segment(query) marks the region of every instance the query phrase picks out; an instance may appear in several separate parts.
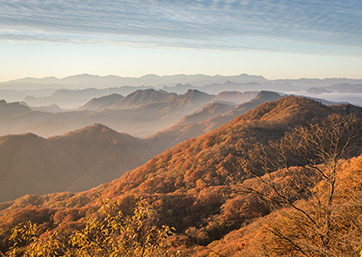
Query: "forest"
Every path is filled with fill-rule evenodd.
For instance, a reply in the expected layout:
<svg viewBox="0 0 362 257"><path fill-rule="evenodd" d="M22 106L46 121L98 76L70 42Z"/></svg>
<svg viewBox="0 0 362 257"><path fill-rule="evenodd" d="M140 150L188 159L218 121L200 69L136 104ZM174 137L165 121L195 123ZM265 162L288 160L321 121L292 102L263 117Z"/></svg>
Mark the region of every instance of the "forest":
<svg viewBox="0 0 362 257"><path fill-rule="evenodd" d="M216 129L208 133L178 144L153 158L143 165L126 173L118 179L79 193L55 193L44 195L28 195L0 204L0 250L4 256L359 256L362 250L361 197L362 165L361 108L350 105L336 105L328 106L303 97L288 96L272 102L262 104Z"/></svg>

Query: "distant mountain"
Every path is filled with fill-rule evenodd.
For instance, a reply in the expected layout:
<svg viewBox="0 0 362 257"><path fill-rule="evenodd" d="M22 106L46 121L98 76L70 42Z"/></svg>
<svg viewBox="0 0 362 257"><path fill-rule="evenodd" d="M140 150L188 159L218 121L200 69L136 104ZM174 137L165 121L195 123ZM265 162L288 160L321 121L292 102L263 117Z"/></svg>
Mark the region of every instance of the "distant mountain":
<svg viewBox="0 0 362 257"><path fill-rule="evenodd" d="M209 84L216 83L222 83L228 80L231 80L239 83L258 82L265 82L267 80L261 76L257 76L244 74L233 76L223 76L219 75L211 76L199 74L195 75L182 75L160 76L152 74L136 78L113 76L100 76L85 74L81 74L79 75L71 76L60 79L53 77L39 79L33 78L27 78L9 81L0 83L0 89L11 89L22 90L26 89L30 90L49 88L57 89L64 88L70 89L75 88L83 89L88 88L120 87L127 86L149 86L151 85L158 88L162 88L164 86L173 86L178 83L183 84L191 84L194 86L198 87ZM121 95L127 95L124 93L119 92Z"/></svg>
<svg viewBox="0 0 362 257"><path fill-rule="evenodd" d="M190 84L185 84L177 83L176 85L172 86L166 86L162 87L162 91L163 90L170 93L184 94L185 93L190 89L198 89Z"/></svg>
<svg viewBox="0 0 362 257"><path fill-rule="evenodd" d="M213 99L213 102L222 102L220 103L226 102L236 104L236 105L244 103L249 101L256 97L258 93L258 91L248 91L241 93L243 92L233 91L224 91L220 93Z"/></svg>
<svg viewBox="0 0 362 257"><path fill-rule="evenodd" d="M202 92L195 90L188 90L185 94L179 95L175 93L169 93L165 91L161 90L148 89L146 90L138 90L117 101L108 108L113 110L118 109L127 109L142 108L146 106L157 106L157 108L164 108L168 109L177 107L183 109L191 107L193 109L197 108L196 107L211 101L215 97Z"/></svg>
<svg viewBox="0 0 362 257"><path fill-rule="evenodd" d="M336 91L340 93L362 93L362 84L358 84L340 83L342 84L337 84L325 87L327 89L332 91Z"/></svg>
<svg viewBox="0 0 362 257"><path fill-rule="evenodd" d="M78 108L93 99L116 93L125 96L139 89L143 89L152 88L157 89L161 88L165 91L170 93L185 94L189 89L193 90L195 89L210 94L218 94L223 91L236 91L240 92L265 90L299 95L304 94L308 95L313 94L322 93L322 87L324 91L329 90L336 92L362 92L359 88L362 84L362 80L338 78L339 79L299 79L293 80L289 79L271 80L266 79L261 76L256 76L244 74L233 76L220 76L222 75L209 76L200 74L194 75L185 75L159 76L151 74L136 78L131 78L115 76L98 76L86 74L81 74L60 79L53 77L49 77L41 79L31 78L27 78L0 83L0 93L5 100L9 102L14 101L24 101L31 106L35 107L44 106L55 104L64 109L71 109ZM340 97L330 95L327 100L344 102L348 101L354 104L361 105L362 98L360 95L356 98L344 95ZM343 89L327 89L336 85L348 85L352 85ZM309 93L302 93L306 91L307 89Z"/></svg>
<svg viewBox="0 0 362 257"><path fill-rule="evenodd" d="M316 94L328 93L331 93L332 91L325 88L312 87L312 88L305 90L309 93Z"/></svg>
<svg viewBox="0 0 362 257"><path fill-rule="evenodd" d="M242 80L237 77L232 76L230 77L221 77L225 80L217 81L213 81L210 83L205 83L198 85L192 83L186 84L179 83L173 86L166 86L162 88L166 91L169 92L185 93L187 89L197 89L204 92L211 94L217 94L223 91L236 91L240 92L251 91L257 91L264 90L282 92L289 92L302 91L306 90L310 88L318 88L332 86L335 84L339 83L361 84L362 80L346 79L305 79L289 80L291 79L271 80L263 79L256 77L252 77L252 76L247 79Z"/></svg>
<svg viewBox="0 0 362 257"><path fill-rule="evenodd" d="M117 101L123 98L123 96L119 94L114 93L114 94L109 95L97 98L94 98L88 102L84 105L78 108L78 110L90 110L88 111L95 110L99 110L107 108L113 104Z"/></svg>
<svg viewBox="0 0 362 257"><path fill-rule="evenodd" d="M32 134L12 135L0 137L0 177L0 202L12 200L26 194L44 194L54 192L69 191L76 192L86 190L119 177L126 171L134 168L144 163L156 154L147 146L145 141L126 134L120 134L99 123L88 127L59 136L45 139Z"/></svg>
<svg viewBox="0 0 362 257"><path fill-rule="evenodd" d="M334 92L343 93L356 93L361 94L362 92L362 84L353 84L345 83L342 83L338 84L330 85L323 87L316 87L318 88L313 87L307 90L306 91L310 93L318 94L325 93L330 93Z"/></svg>
<svg viewBox="0 0 362 257"><path fill-rule="evenodd" d="M164 103L172 100L176 98L178 94L172 93L168 93L164 91L159 91L152 89L148 89L144 90L138 90L115 102L108 108L111 109L130 109L139 107L144 105L156 103Z"/></svg>
<svg viewBox="0 0 362 257"><path fill-rule="evenodd" d="M198 110L201 106L212 101L215 96L206 94L196 90L191 90L183 95L178 95L174 93L168 93L164 91L157 91L153 89L147 89L134 92L108 106L100 110L87 110L71 111L56 113L33 111L24 106L24 111L19 115L9 115L8 111L5 116L1 116L1 109L0 112L0 121L3 125L0 129L0 135L13 134L19 134L29 132L45 137L61 134L96 123L100 123L118 131L128 133L135 136L144 137L150 136L157 131L168 127L183 117Z"/></svg>
<svg viewBox="0 0 362 257"><path fill-rule="evenodd" d="M274 80L271 82L278 84L288 84L293 85L300 88L305 90L312 87L325 87L337 84L347 83L352 84L362 84L362 79L357 79L337 78L316 79L300 78L302 79L282 79Z"/></svg>
<svg viewBox="0 0 362 257"><path fill-rule="evenodd" d="M18 102L8 103L4 100L0 100L0 117L9 117L17 115L31 111L32 110L28 107Z"/></svg>
<svg viewBox="0 0 362 257"><path fill-rule="evenodd" d="M68 110L66 110L61 108L55 104L50 104L52 105L44 106L34 107L27 105L27 106L33 110L37 110L37 111L53 113L64 112ZM26 104L25 102L24 104Z"/></svg>
<svg viewBox="0 0 362 257"><path fill-rule="evenodd" d="M251 91L257 91L262 89L262 84L258 82L239 83L228 80L226 82L220 83L215 83L207 85L204 86L199 89L205 92L212 94L219 94L220 92L227 91L236 91L240 92Z"/></svg>
<svg viewBox="0 0 362 257"><path fill-rule="evenodd" d="M60 79L54 77L40 78L27 78L9 81L0 83L0 89L27 90L52 89L59 89L63 88L70 89L75 89L98 88L132 86L130 87L151 86L158 88L162 88L166 91L180 94L184 94L189 89L197 89L212 94L216 94L222 91L233 90L224 88L219 91L208 91L199 88L208 85L218 84L220 85L228 81L239 84L257 83L265 85L261 88L253 88L247 90L262 90L283 91L282 89L289 91L297 89L304 90L313 87L323 87L341 83L358 84L362 84L362 80L357 80L340 78L338 79L333 78L325 79L290 79L268 80L261 76L243 74L232 76L223 76L219 75L211 76L199 74L195 75L182 75L160 76L152 74L143 76L138 78L123 77L110 75L111 76L101 76L85 74L81 74ZM110 92L107 94L116 93L126 95L131 92ZM93 97L100 97L101 95Z"/></svg>
<svg viewBox="0 0 362 257"><path fill-rule="evenodd" d="M51 89L31 90L25 90L5 89L0 89L0 94L1 98L2 98L8 102L14 102L23 101L24 98L28 96L39 97L43 97L48 96L55 92L56 89Z"/></svg>
<svg viewBox="0 0 362 257"><path fill-rule="evenodd" d="M259 105L269 102L271 102L279 99L283 97L279 94L275 92L267 91L260 91L255 98L249 101L250 102L243 103L234 107L233 109L221 115L217 116L214 117L206 121L205 122L205 132L209 132L225 123L229 122L230 121L236 117L247 112L251 110Z"/></svg>
<svg viewBox="0 0 362 257"><path fill-rule="evenodd" d="M4 135L12 133L17 133L14 131L18 128L35 121L40 121L44 120L48 118L53 114L49 113L46 113L38 111L33 111L27 106L18 102L8 103L4 100L0 100L0 120L1 124L0 129L0 135Z"/></svg>
<svg viewBox="0 0 362 257"><path fill-rule="evenodd" d="M182 106L202 105L206 103L211 101L215 97L214 95L210 95L206 93L202 92L198 90L193 90L189 89L185 94L181 95L177 98L177 103Z"/></svg>
<svg viewBox="0 0 362 257"><path fill-rule="evenodd" d="M90 88L79 90L60 89L55 91L51 96L39 97L35 97L29 96L25 97L24 102L32 106L42 106L47 105L54 104L58 105L63 108L70 109L78 107L94 98L101 97L111 94L118 94L125 95L135 91L139 89L147 89L147 87L130 87L126 86L126 87L100 89Z"/></svg>
<svg viewBox="0 0 362 257"><path fill-rule="evenodd" d="M201 121L207 120L215 116L224 114L228 111L232 110L234 107L234 105L227 104L221 103L213 103L203 106L201 109L194 113L186 116L180 120L177 124L194 123L203 122Z"/></svg>

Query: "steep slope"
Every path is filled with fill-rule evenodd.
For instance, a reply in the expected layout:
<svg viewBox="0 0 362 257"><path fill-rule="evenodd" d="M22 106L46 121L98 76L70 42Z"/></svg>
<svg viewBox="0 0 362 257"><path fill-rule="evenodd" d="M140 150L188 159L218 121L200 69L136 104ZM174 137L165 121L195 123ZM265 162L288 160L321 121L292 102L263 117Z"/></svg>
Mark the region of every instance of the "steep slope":
<svg viewBox="0 0 362 257"><path fill-rule="evenodd" d="M136 167L144 163L154 155L143 140L132 137L126 134L120 134L100 124L95 125L61 136L45 139L32 134L16 135L5 136L0 138L0 160L2 164L0 168L0 202L11 200L25 194L42 194L69 190L74 192L81 191L112 180L119 177L126 171Z"/></svg>
<svg viewBox="0 0 362 257"><path fill-rule="evenodd" d="M121 209L125 212L129 212L138 198L142 196L151 204L157 215L154 222L175 227L179 236L178 243L185 245L205 245L220 238L229 232L251 222L256 218L270 213L270 207L258 198L233 193L233 185L229 181L230 175L240 171L242 159L248 151L254 147L255 143L265 143L270 140L279 139L292 128L298 125L302 125L333 113L339 113L344 115L355 111L362 118L362 109L349 105L327 106L305 98L289 96L270 103L264 103L207 134L183 142L157 156L142 166L127 173L118 179L85 192L74 194L62 193L43 196L27 196L0 206L1 232L0 238L4 239L1 248L6 249L5 237L10 228L26 217L37 222L42 221L42 229L52 228L62 224L62 229L66 230L81 224L80 220L86 212L98 204L98 195L103 199L109 198L111 202L118 200ZM276 182L296 195L297 189L288 187L288 173L280 170L274 177ZM353 143L351 155L358 155L362 152L361 133Z"/></svg>
<svg viewBox="0 0 362 257"><path fill-rule="evenodd" d="M28 193L35 194L44 194L54 192L62 191L66 189L66 185L72 182L81 174L85 173L84 169L70 156L65 152L60 150L53 144L44 139L32 134L26 134L22 135L13 135L0 138L0 162L1 160L0 173L1 178L0 185L0 202L12 200Z"/></svg>
<svg viewBox="0 0 362 257"><path fill-rule="evenodd" d="M22 105L18 102L8 103L4 100L0 100L0 113L1 117L9 117L24 113L31 111L31 110L29 107Z"/></svg>
<svg viewBox="0 0 362 257"><path fill-rule="evenodd" d="M201 121L207 120L215 116L224 114L225 113L233 109L234 105L222 103L211 103L201 107L201 109L194 113L186 116L180 120L177 124L194 123L203 122Z"/></svg>
<svg viewBox="0 0 362 257"><path fill-rule="evenodd" d="M123 98L123 96L119 94L114 93L114 94L109 95L97 98L94 98L88 102L84 105L78 108L78 110L89 110L87 111L104 109L114 104L117 101Z"/></svg>
<svg viewBox="0 0 362 257"><path fill-rule="evenodd" d="M181 142L191 138L196 137L211 131L230 121L234 118L252 109L261 104L279 99L281 97L278 93L265 91L261 91L255 98L250 101L233 107L225 106L222 108L218 108L220 115L212 112L213 108L216 104L213 104L193 114L186 116L174 125L165 130L156 133L148 138L153 144L154 148L159 149L160 152ZM230 108L230 112L226 110ZM220 106L217 103L216 106Z"/></svg>
<svg viewBox="0 0 362 257"><path fill-rule="evenodd" d="M9 134L17 129L17 128L34 121L34 120L41 121L49 118L53 114L42 112L32 110L28 107L18 102L8 103L4 100L0 100L0 121L1 125L0 130L0 135Z"/></svg>

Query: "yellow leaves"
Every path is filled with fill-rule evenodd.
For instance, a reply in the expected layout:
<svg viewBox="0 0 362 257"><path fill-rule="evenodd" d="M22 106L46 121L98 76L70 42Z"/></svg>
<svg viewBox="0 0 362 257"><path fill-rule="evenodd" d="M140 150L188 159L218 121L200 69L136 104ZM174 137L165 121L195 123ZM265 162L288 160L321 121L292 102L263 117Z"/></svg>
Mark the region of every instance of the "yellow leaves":
<svg viewBox="0 0 362 257"><path fill-rule="evenodd" d="M25 247L24 256L133 256L174 256L167 249L169 248L168 237L173 234L174 229L167 226L163 226L159 228L152 224L152 217L154 213L147 203L138 202L136 207L132 216L124 216L121 211L117 211L118 206L116 202L110 206L108 200L101 201L101 207L97 213L91 214L87 217L85 227L80 231L76 231L63 241L60 231L53 232L50 236L40 239L36 237L37 225L30 222L19 225L15 228L10 238L14 243L13 251L8 253L9 256L17 256L21 249L18 247Z"/></svg>

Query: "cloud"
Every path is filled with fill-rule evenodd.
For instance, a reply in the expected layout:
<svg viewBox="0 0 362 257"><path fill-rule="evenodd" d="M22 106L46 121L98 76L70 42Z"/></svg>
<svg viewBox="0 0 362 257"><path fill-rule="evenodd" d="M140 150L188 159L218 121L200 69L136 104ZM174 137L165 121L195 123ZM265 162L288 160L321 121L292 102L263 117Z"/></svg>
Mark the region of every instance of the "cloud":
<svg viewBox="0 0 362 257"><path fill-rule="evenodd" d="M0 0L0 40L8 42L46 42L124 45L138 47L178 47L212 49L257 49L287 51L346 51L353 49L360 52L362 45L362 1L356 0L339 1L335 0L316 0L312 1L292 0L194 0L182 1L150 0L123 0L119 1L93 0L50 0L46 1L24 0L12 1Z"/></svg>

